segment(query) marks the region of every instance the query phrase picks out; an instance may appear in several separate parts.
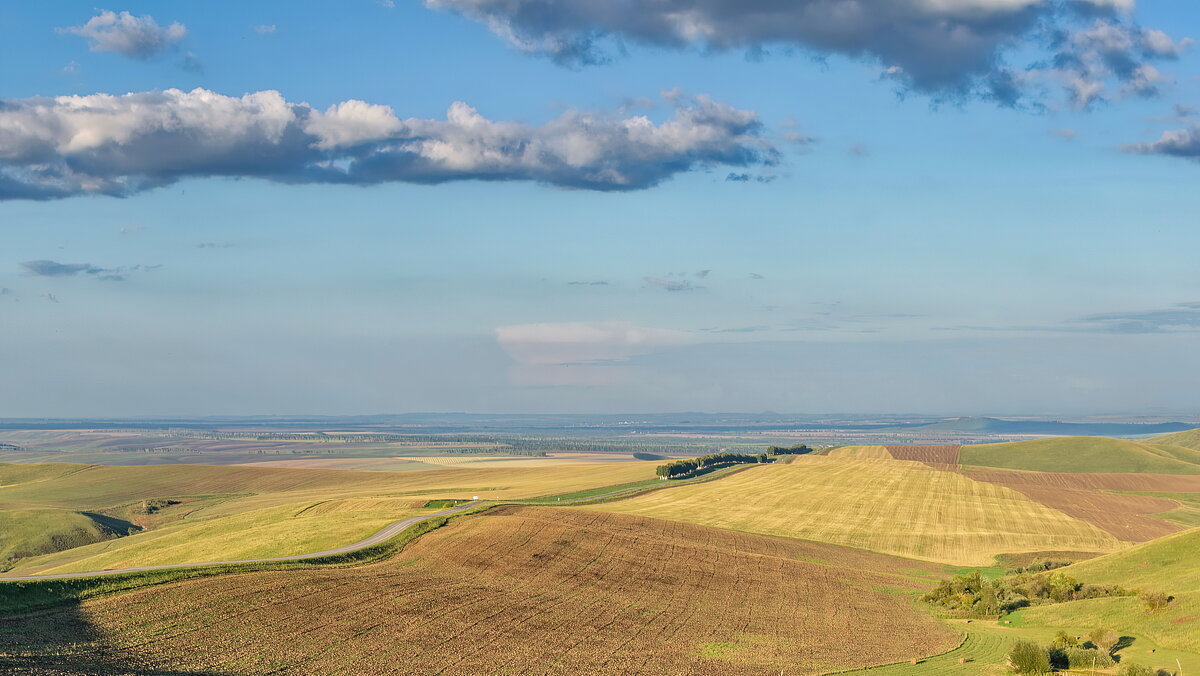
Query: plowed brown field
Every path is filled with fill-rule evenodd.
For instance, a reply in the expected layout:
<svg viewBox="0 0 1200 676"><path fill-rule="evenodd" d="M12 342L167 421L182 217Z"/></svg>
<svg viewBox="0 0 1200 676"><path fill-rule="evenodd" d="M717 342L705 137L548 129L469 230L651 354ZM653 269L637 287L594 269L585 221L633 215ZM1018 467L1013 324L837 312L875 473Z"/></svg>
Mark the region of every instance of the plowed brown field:
<svg viewBox="0 0 1200 676"><path fill-rule="evenodd" d="M973 479L1003 485L1018 491L1036 501L1092 524L1127 542L1145 542L1183 529L1177 524L1148 516L1170 511L1178 507L1178 502L1163 498L1113 493L1106 491L1179 492L1200 492L1200 476L1141 474L1083 474L995 471L970 471L965 474Z"/></svg>
<svg viewBox="0 0 1200 676"><path fill-rule="evenodd" d="M887 450L894 459L921 462L936 468L952 470L957 468L961 446L887 446Z"/></svg>
<svg viewBox="0 0 1200 676"><path fill-rule="evenodd" d="M421 538L389 561L357 568L257 573L171 584L25 618L0 620L0 671L20 673L93 673L107 669L134 673L305 674L777 674L806 674L903 660L950 650L961 638L913 606L907 590L929 588L937 566L829 545L755 535L634 516L548 508L508 507L456 522Z"/></svg>

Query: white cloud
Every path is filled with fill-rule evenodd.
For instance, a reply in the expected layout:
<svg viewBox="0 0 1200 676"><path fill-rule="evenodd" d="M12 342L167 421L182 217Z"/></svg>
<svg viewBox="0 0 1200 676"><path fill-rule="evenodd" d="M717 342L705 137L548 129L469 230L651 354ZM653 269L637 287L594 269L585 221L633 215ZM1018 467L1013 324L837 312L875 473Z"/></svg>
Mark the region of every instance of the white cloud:
<svg viewBox="0 0 1200 676"><path fill-rule="evenodd" d="M232 98L203 89L8 100L0 111L0 198L49 199L87 193L125 195L195 176L259 177L277 181L369 184L387 182L438 183L457 180L528 180L564 187L600 190L645 189L681 172L718 165L742 166L776 163L778 152L760 136L761 125L754 111L739 110L704 97L673 96L668 102L674 115L658 124L643 116L623 117L572 110L540 126L489 120L465 103L454 102L444 120L411 118L400 120L389 107L349 100L319 111L303 103L289 103L276 91L263 91Z"/></svg>
<svg viewBox="0 0 1200 676"><path fill-rule="evenodd" d="M100 13L81 26L58 28L59 33L73 34L85 38L89 43L92 51L99 52L103 51L117 53L133 58L146 59L167 49L186 37L188 29L182 24L177 22L162 27L149 15L139 17L124 11L117 13L103 9Z"/></svg>
<svg viewBox="0 0 1200 676"><path fill-rule="evenodd" d="M260 25L253 26L253 30L258 33L263 35L276 33L277 26L273 24L262 24Z"/></svg>

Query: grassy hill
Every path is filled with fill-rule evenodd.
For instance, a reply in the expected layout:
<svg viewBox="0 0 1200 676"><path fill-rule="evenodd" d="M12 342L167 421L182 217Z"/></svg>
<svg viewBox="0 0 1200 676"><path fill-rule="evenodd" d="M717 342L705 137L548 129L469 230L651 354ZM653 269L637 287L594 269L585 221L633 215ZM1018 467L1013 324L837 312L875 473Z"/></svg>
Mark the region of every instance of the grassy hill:
<svg viewBox="0 0 1200 676"><path fill-rule="evenodd" d="M1156 444L1172 445L1200 451L1200 428L1198 428L1161 436L1150 439L1149 441Z"/></svg>
<svg viewBox="0 0 1200 676"><path fill-rule="evenodd" d="M1200 474L1200 451L1172 445L1097 437L1061 437L1018 442L964 446L960 454L960 463L969 466L982 466L1048 472L1115 473Z"/></svg>
<svg viewBox="0 0 1200 676"><path fill-rule="evenodd" d="M712 483L674 488L589 508L690 522L742 531L822 541L944 563L963 565L989 565L996 554L1056 550L1111 552L1123 547L1115 537L1089 524L1042 505L1007 487L972 480L958 473L940 471L918 462L800 456L789 464L756 467Z"/></svg>
<svg viewBox="0 0 1200 676"><path fill-rule="evenodd" d="M392 521L414 514L413 506L435 498L524 498L581 491L653 478L655 462L614 462L599 464L566 464L555 467L454 468L413 472L350 471L230 466L180 465L162 466L0 465L0 517L7 517L13 528L0 527L0 560L15 573L68 572L116 567L300 554L354 542ZM133 523L148 530L116 541L117 529L105 531L98 519ZM145 509L147 502L164 506Z"/></svg>
<svg viewBox="0 0 1200 676"><path fill-rule="evenodd" d="M1145 636L1165 647L1200 652L1200 555L1200 529L1193 529L1071 566L1066 572L1084 583L1119 584L1126 587L1169 594L1176 598L1164 610L1154 613L1147 611L1142 601L1136 597L1095 599L1033 608L1017 612L1016 619L1019 624L1070 627L1110 627L1122 633Z"/></svg>
<svg viewBox="0 0 1200 676"><path fill-rule="evenodd" d="M387 562L350 568L253 573L159 586L0 623L0 673L36 666L50 673L295 673L500 674L504 673L809 674L905 660L954 648L961 636L914 606L913 595L931 587L939 566L823 544L760 536L639 517L554 508L506 507L454 522L417 540Z"/></svg>
<svg viewBox="0 0 1200 676"><path fill-rule="evenodd" d="M116 538L137 530L133 524L95 514L87 514L65 510L37 509L0 511L0 572L9 569L17 561L24 558L55 552Z"/></svg>

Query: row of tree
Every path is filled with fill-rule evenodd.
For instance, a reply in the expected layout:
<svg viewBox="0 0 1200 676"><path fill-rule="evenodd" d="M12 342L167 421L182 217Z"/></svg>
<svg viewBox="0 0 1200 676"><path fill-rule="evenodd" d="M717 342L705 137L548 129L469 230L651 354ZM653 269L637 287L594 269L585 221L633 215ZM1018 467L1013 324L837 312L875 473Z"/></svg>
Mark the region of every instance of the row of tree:
<svg viewBox="0 0 1200 676"><path fill-rule="evenodd" d="M775 446L773 445L768 447L767 452L768 455L798 455L812 453L814 449L802 443L798 443L788 447Z"/></svg>
<svg viewBox="0 0 1200 676"><path fill-rule="evenodd" d="M725 465L740 464L767 463L771 461L767 454L744 454L723 452L702 456L697 458L673 461L657 467L656 473L659 478L666 479L682 478L703 470Z"/></svg>

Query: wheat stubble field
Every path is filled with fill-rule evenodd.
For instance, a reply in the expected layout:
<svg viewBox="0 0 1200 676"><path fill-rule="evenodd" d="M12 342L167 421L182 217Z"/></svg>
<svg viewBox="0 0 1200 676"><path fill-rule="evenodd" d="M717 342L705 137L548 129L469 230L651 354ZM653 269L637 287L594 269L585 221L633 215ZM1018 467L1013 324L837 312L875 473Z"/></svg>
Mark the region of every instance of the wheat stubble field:
<svg viewBox="0 0 1200 676"><path fill-rule="evenodd" d="M990 565L997 554L1054 550L1109 552L1123 547L1116 537L1095 526L1034 501L1006 486L973 480L957 472L943 471L915 461L861 459L849 453L839 457L801 456L788 464L755 468L710 484L682 487L598 506L602 510L679 520L736 530L820 541L956 565Z"/></svg>
<svg viewBox="0 0 1200 676"><path fill-rule="evenodd" d="M897 661L948 650L962 637L913 606L910 593L931 587L942 567L824 544L781 539L634 516L536 507L502 507L429 533L386 562L348 569L256 573L172 584L42 613L32 620L0 623L0 671L38 674L95 672L254 674L538 674L561 673L738 674L810 674Z"/></svg>

